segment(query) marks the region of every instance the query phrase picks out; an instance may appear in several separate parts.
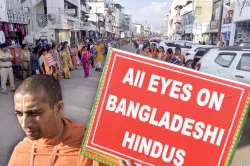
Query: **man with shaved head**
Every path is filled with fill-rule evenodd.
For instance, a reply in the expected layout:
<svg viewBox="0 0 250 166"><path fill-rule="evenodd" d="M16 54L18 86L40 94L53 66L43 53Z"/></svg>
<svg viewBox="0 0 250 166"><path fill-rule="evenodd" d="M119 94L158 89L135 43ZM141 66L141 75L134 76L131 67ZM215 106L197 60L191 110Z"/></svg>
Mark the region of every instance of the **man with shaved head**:
<svg viewBox="0 0 250 166"><path fill-rule="evenodd" d="M19 122L27 137L24 138L15 148L10 159L8 166L40 166L38 165L47 166L61 165L74 166L101 166L102 164L84 157L80 155L80 149L86 127L82 123L70 121L62 116L64 109L64 103L62 99L62 94L60 84L54 77L47 75L34 75L34 76L27 78L17 89L14 96L15 113ZM125 162L121 161L121 166L134 166L134 164L130 161Z"/></svg>

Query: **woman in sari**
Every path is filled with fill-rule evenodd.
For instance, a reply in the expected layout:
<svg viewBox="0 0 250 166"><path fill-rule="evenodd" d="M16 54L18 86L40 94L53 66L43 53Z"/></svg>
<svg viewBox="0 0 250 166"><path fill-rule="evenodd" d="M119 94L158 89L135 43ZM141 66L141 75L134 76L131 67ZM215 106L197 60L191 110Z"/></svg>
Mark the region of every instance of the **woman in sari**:
<svg viewBox="0 0 250 166"><path fill-rule="evenodd" d="M90 58L90 54L88 50L87 52L87 46L83 46L82 53L82 59L81 57L82 65L84 70L85 76L85 78L88 78L89 76L90 65L91 63Z"/></svg>
<svg viewBox="0 0 250 166"><path fill-rule="evenodd" d="M56 63L58 74L57 72L57 77L60 79L62 76L62 70L63 62L62 62L59 54L57 50L57 44L53 43L52 46L52 56L53 56Z"/></svg>
<svg viewBox="0 0 250 166"><path fill-rule="evenodd" d="M101 46L99 40L95 46L94 45L94 50L97 51L97 55L95 59L96 65L96 71L101 72L102 72L102 63L103 63L105 59L103 55L103 52L102 52L104 48L104 47L102 44Z"/></svg>
<svg viewBox="0 0 250 166"><path fill-rule="evenodd" d="M157 59L158 53L158 49L157 51L156 44L154 43L152 43L151 47L150 52L152 56L152 58Z"/></svg>
<svg viewBox="0 0 250 166"><path fill-rule="evenodd" d="M161 45L159 48L158 58L157 59L159 60L163 60L165 56L165 51L163 47Z"/></svg>
<svg viewBox="0 0 250 166"><path fill-rule="evenodd" d="M77 50L74 44L71 44L70 53L72 60L73 65L73 69L77 69Z"/></svg>
<svg viewBox="0 0 250 166"><path fill-rule="evenodd" d="M148 57L152 57L152 55L149 51L150 49L148 45L144 45L141 52L141 55Z"/></svg>
<svg viewBox="0 0 250 166"><path fill-rule="evenodd" d="M62 69L63 73L65 79L69 79L71 78L70 69L69 65L70 63L71 58L69 58L67 50L67 47L63 46L60 55L61 53L61 56L63 63L64 64Z"/></svg>

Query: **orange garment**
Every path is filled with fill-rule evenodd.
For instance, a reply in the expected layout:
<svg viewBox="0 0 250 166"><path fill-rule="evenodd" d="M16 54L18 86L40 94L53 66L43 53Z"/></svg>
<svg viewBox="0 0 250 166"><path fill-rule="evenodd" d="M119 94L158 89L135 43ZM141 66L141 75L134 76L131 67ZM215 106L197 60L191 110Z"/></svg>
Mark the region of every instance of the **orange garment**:
<svg viewBox="0 0 250 166"><path fill-rule="evenodd" d="M152 58L157 59L158 54L157 53L157 49L155 48L151 50Z"/></svg>
<svg viewBox="0 0 250 166"><path fill-rule="evenodd" d="M85 128L83 124L78 122L73 122L65 118L61 118L64 124L64 129L57 136L50 139L41 139L33 141L26 137L16 146L13 152L9 162L8 166L63 166L61 165L70 166L103 166L96 161L86 158L80 155L80 149L81 145L84 135ZM58 137L60 141L61 140L57 146L54 146ZM57 149L54 148L57 147ZM53 160L54 157L54 163ZM53 152L54 149L54 154Z"/></svg>
<svg viewBox="0 0 250 166"><path fill-rule="evenodd" d="M82 45L78 45L78 52L81 52L82 48Z"/></svg>

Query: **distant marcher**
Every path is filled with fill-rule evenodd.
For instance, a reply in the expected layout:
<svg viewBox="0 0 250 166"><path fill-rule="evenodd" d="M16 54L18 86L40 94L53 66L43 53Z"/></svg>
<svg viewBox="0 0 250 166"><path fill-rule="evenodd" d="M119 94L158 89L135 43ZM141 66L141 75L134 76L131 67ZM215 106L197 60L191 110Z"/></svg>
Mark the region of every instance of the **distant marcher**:
<svg viewBox="0 0 250 166"><path fill-rule="evenodd" d="M203 41L202 45L206 45L205 41Z"/></svg>
<svg viewBox="0 0 250 166"><path fill-rule="evenodd" d="M77 60L78 52L74 44L71 44L70 53L72 61L73 68L74 69L72 70L77 69Z"/></svg>
<svg viewBox="0 0 250 166"><path fill-rule="evenodd" d="M152 58L157 59L158 57L158 51L155 43L152 43L151 45L150 52L152 56Z"/></svg>
<svg viewBox="0 0 250 166"><path fill-rule="evenodd" d="M169 61L169 63L170 63L182 66L184 65L184 57L181 53L181 48L180 47L176 47L175 51L175 55L174 53L172 57Z"/></svg>
<svg viewBox="0 0 250 166"><path fill-rule="evenodd" d="M30 67L31 73L32 75L41 74L41 72L38 60L39 58L39 54L41 50L41 46L39 45L35 47L30 59Z"/></svg>
<svg viewBox="0 0 250 166"><path fill-rule="evenodd" d="M162 60L166 62L168 62L173 56L173 50L170 48L168 48L164 57Z"/></svg>
<svg viewBox="0 0 250 166"><path fill-rule="evenodd" d="M140 54L140 51L138 43L135 41L134 44L135 49L134 52L136 54Z"/></svg>
<svg viewBox="0 0 250 166"><path fill-rule="evenodd" d="M163 47L161 46L159 47L158 60L163 60L163 59L165 56L165 51Z"/></svg>
<svg viewBox="0 0 250 166"><path fill-rule="evenodd" d="M71 77L70 68L70 64L71 58L69 58L67 50L67 47L63 46L62 49L62 51L60 53L61 59L62 57L63 65L63 70L62 68L64 78L66 79L70 79Z"/></svg>
<svg viewBox="0 0 250 166"><path fill-rule="evenodd" d="M89 72L91 63L89 51L87 50L87 46L83 46L82 55L82 59L81 57L82 63L82 65L84 70L85 78L88 78L89 76Z"/></svg>
<svg viewBox="0 0 250 166"><path fill-rule="evenodd" d="M152 54L150 52L150 46L146 44L145 44L142 49L141 54L142 55L148 57L152 57Z"/></svg>
<svg viewBox="0 0 250 166"><path fill-rule="evenodd" d="M20 56L21 63L23 71L23 79L25 79L29 76L30 72L29 69L30 71L30 55L31 57L30 52L28 49L28 45L26 44L25 43L22 47L22 50Z"/></svg>
<svg viewBox="0 0 250 166"><path fill-rule="evenodd" d="M94 44L94 50L97 51L97 55L95 59L96 65L96 71L101 72L102 72L102 63L103 63L105 59L103 53L104 46L102 45L100 45L100 41L99 40L95 46Z"/></svg>

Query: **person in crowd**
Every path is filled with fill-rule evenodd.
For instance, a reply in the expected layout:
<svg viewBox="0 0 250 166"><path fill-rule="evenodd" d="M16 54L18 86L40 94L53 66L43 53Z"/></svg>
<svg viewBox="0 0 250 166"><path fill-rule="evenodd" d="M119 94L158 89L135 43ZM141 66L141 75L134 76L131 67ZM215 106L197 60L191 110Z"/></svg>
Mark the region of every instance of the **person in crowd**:
<svg viewBox="0 0 250 166"><path fill-rule="evenodd" d="M20 125L27 136L20 142L16 146L13 151L9 161L8 166L31 166L38 165L51 166L56 165L79 166L104 166L104 165L81 155L80 153L80 149L86 128L81 122L74 122L62 116L65 108L60 83L54 77L47 75L33 75L22 82L20 86L17 89L14 95L14 112ZM135 164L131 161L120 161L120 166L135 166Z"/></svg>
<svg viewBox="0 0 250 166"><path fill-rule="evenodd" d="M94 50L97 51L97 55L95 59L96 65L96 71L101 72L102 72L102 64L104 61L103 50L104 48L102 44L101 46L99 40L95 46L94 44Z"/></svg>
<svg viewBox="0 0 250 166"><path fill-rule="evenodd" d="M39 56L38 61L41 73L42 74L46 74L44 62L43 57L44 56L47 54L47 49L46 48L42 48L39 53Z"/></svg>
<svg viewBox="0 0 250 166"><path fill-rule="evenodd" d="M91 56L88 50L87 51L87 46L83 46L82 53L82 59L81 57L82 65L84 70L85 78L88 78L89 76L89 72L91 63L90 56Z"/></svg>
<svg viewBox="0 0 250 166"><path fill-rule="evenodd" d="M148 57L152 57L152 54L150 53L150 49L149 45L145 44L142 49L141 54L142 55Z"/></svg>
<svg viewBox="0 0 250 166"><path fill-rule="evenodd" d="M135 47L134 53L136 54L140 54L140 51L138 43L135 41L134 44L134 49Z"/></svg>
<svg viewBox="0 0 250 166"><path fill-rule="evenodd" d="M61 79L62 77L62 69L63 63L58 52L57 45L58 44L54 43L52 45L52 55L56 63L57 71L58 71L57 76L58 79Z"/></svg>
<svg viewBox="0 0 250 166"><path fill-rule="evenodd" d="M242 39L241 41L240 39L239 43L239 47L244 47L245 46Z"/></svg>
<svg viewBox="0 0 250 166"><path fill-rule="evenodd" d="M202 45L206 45L205 41L203 41Z"/></svg>
<svg viewBox="0 0 250 166"><path fill-rule="evenodd" d="M23 45L22 46L22 50L20 54L20 58L23 72L23 79L25 79L29 76L30 72L29 70L31 69L29 69L30 63L30 55L31 57L30 52L28 48L28 46L29 45L25 44Z"/></svg>
<svg viewBox="0 0 250 166"><path fill-rule="evenodd" d="M181 54L181 48L180 47L176 47L175 50L175 54L173 54L172 58L167 62L178 65L183 66L185 61L184 57L185 56Z"/></svg>
<svg viewBox="0 0 250 166"><path fill-rule="evenodd" d="M72 70L77 69L77 58L78 54L77 56L78 52L77 49L74 44L71 44L70 53L72 61L73 68L74 69Z"/></svg>
<svg viewBox="0 0 250 166"><path fill-rule="evenodd" d="M40 74L41 74L41 72L38 60L40 51L41 51L41 46L39 45L35 47L30 59L30 65L31 75Z"/></svg>
<svg viewBox="0 0 250 166"><path fill-rule="evenodd" d="M157 59L159 60L163 60L163 59L165 56L165 51L163 47L161 45L159 48L159 51Z"/></svg>
<svg viewBox="0 0 250 166"><path fill-rule="evenodd" d="M70 64L71 58L69 58L67 50L67 47L63 46L65 47L62 47L61 54L60 52L63 63L63 70L62 68L63 74L65 79L70 79L71 77L70 68Z"/></svg>
<svg viewBox="0 0 250 166"><path fill-rule="evenodd" d="M1 44L0 59L0 65L1 81L1 85L2 93L6 95L7 94L8 94L6 85L7 79L8 77L10 82L11 87L11 91L15 91L15 87L13 71L12 64L13 57L8 50L7 44Z"/></svg>
<svg viewBox="0 0 250 166"><path fill-rule="evenodd" d="M166 62L168 62L173 56L173 50L170 48L168 48L166 53L163 59L162 60Z"/></svg>
<svg viewBox="0 0 250 166"><path fill-rule="evenodd" d="M150 52L152 56L152 58L157 59L158 57L158 51L155 43L152 43L151 46Z"/></svg>
<svg viewBox="0 0 250 166"><path fill-rule="evenodd" d="M81 59L81 54L83 43L80 41L78 45L78 49L77 47L78 51L78 55L80 61Z"/></svg>
<svg viewBox="0 0 250 166"><path fill-rule="evenodd" d="M46 45L46 53L41 56L42 57L45 74L49 75L53 75L56 79L57 78L58 72L55 60L54 59L52 53L53 51L51 46L50 45Z"/></svg>
<svg viewBox="0 0 250 166"><path fill-rule="evenodd" d="M58 48L58 52L60 52L62 47L64 43L62 42L61 42Z"/></svg>

